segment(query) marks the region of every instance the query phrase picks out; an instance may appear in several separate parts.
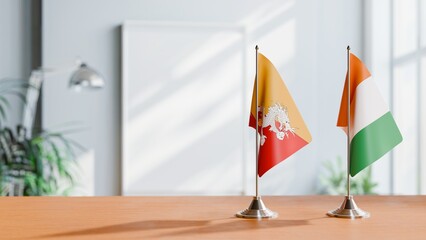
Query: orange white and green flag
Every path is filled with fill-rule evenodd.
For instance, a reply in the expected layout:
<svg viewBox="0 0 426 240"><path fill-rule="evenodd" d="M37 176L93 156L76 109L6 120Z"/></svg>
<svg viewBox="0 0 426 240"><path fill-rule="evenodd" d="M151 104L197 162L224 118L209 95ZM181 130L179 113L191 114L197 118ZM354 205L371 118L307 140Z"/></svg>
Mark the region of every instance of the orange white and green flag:
<svg viewBox="0 0 426 240"><path fill-rule="evenodd" d="M296 105L278 72L271 62L263 55L258 53L258 105L256 107L256 81L254 87L253 92L249 125L256 129L256 114L258 114L258 132L260 135L260 143L258 161L258 174L261 176L273 167L306 145L311 141L311 135Z"/></svg>
<svg viewBox="0 0 426 240"><path fill-rule="evenodd" d="M381 95L366 66L354 54L350 53L350 111L350 150L350 173L352 177L358 173L381 157L402 141L402 136L389 109ZM347 133L348 121L347 115L348 107L348 93L347 89L348 81L347 76L343 92L337 124L340 127Z"/></svg>

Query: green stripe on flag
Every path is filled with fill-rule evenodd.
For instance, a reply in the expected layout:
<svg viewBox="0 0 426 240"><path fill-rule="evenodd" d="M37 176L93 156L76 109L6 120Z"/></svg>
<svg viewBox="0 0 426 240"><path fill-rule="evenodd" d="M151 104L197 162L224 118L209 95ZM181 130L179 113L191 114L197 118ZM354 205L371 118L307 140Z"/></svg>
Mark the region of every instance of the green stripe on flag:
<svg viewBox="0 0 426 240"><path fill-rule="evenodd" d="M360 131L354 136L351 142L351 147L350 172L351 176L355 176L358 173L381 157L402 141L402 136L390 112L388 112Z"/></svg>

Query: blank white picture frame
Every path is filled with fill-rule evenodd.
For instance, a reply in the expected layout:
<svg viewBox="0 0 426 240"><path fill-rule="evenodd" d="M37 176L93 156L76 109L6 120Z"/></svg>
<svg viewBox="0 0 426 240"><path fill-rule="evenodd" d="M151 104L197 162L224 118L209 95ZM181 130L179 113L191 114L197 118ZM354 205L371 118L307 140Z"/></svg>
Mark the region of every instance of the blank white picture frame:
<svg viewBox="0 0 426 240"><path fill-rule="evenodd" d="M246 64L246 36L244 27L222 24L200 23L179 23L126 21L122 27L122 81L121 92L122 124L121 129L122 139L122 195L239 195L244 193L246 137L245 133L248 121L248 110L244 102L247 97L245 90L247 85Z"/></svg>

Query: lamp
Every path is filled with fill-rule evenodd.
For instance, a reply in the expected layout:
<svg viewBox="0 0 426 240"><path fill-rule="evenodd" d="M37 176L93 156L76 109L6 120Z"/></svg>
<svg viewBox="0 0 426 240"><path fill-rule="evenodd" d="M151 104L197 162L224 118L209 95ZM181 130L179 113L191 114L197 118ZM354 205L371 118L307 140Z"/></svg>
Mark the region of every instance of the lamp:
<svg viewBox="0 0 426 240"><path fill-rule="evenodd" d="M81 63L79 67L75 70L71 76L69 83L69 87L76 90L80 90L81 88L94 89L99 89L103 87L104 87L104 80L100 75L98 72L91 68L86 64L85 63Z"/></svg>
<svg viewBox="0 0 426 240"><path fill-rule="evenodd" d="M51 75L57 74L63 72L72 70L71 75L68 86L72 89L78 91L82 89L99 89L103 88L105 84L103 78L97 71L90 67L85 63L78 60L76 66L71 67L59 68L47 68L41 67L32 71L29 81L32 87L27 91L26 100L27 103L24 108L23 119L23 125L27 130L27 134L30 135L32 131L30 130L33 128L35 116L37 108L37 103L39 98L39 94L41 86L46 76Z"/></svg>
<svg viewBox="0 0 426 240"><path fill-rule="evenodd" d="M69 88L76 90L85 89L98 89L103 88L105 84L103 78L97 71L90 67L85 63L77 59L76 65L72 67L54 68L49 68L41 67L32 71L31 73L30 82L32 84L36 87L40 87L43 81L47 75L58 74L62 72L72 70L70 79L69 80Z"/></svg>

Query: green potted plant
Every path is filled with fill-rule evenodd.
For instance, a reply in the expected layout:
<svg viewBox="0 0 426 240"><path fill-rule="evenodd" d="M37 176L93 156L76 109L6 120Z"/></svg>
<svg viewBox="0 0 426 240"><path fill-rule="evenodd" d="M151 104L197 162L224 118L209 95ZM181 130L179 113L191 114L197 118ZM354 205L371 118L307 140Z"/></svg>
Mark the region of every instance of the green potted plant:
<svg viewBox="0 0 426 240"><path fill-rule="evenodd" d="M325 171L320 177L320 183L321 185L318 192L321 194L342 195L346 195L346 186L347 170L343 163L342 159L339 157L337 157L336 161L328 161L324 162L323 168ZM351 179L350 186L351 184L351 193L355 195L364 195L377 194L375 190L378 184L372 180L372 171L371 167L369 167L361 172Z"/></svg>
<svg viewBox="0 0 426 240"><path fill-rule="evenodd" d="M5 126L3 123L7 116L7 111L10 107L9 96L14 96L20 98L25 104L25 90L31 87L29 84L15 80L0 80L0 195L7 196L29 196L52 195L67 195L75 184L75 180L73 170L76 166L74 148L82 148L78 144L65 136L66 131L57 132L45 131L40 131L30 137L25 133L33 129L26 129L22 126L18 125L15 130Z"/></svg>

